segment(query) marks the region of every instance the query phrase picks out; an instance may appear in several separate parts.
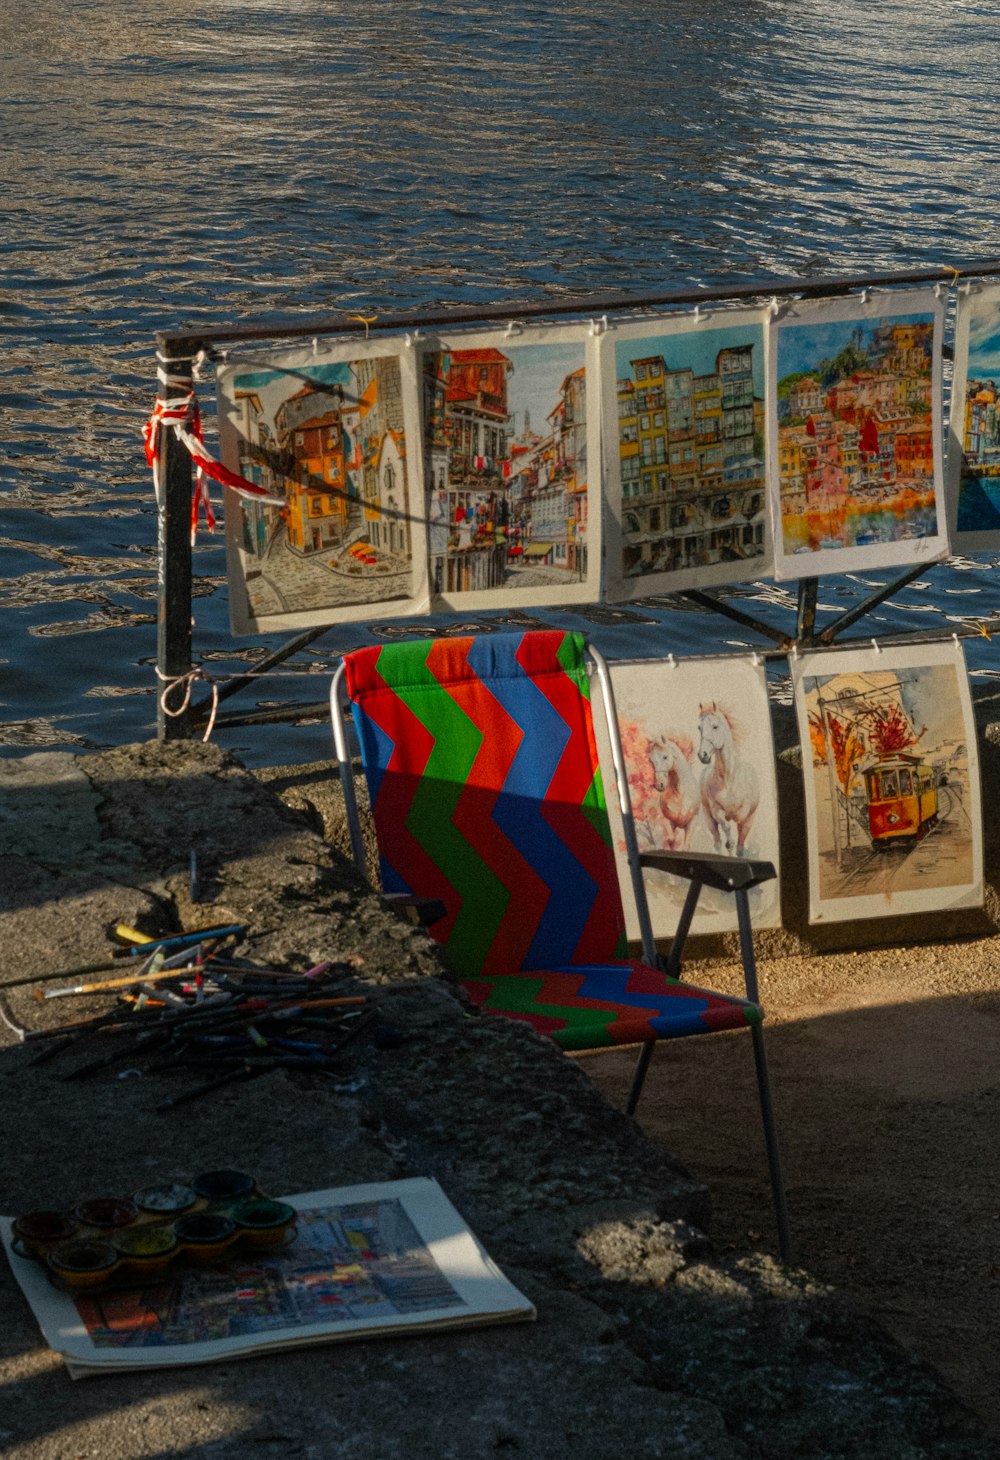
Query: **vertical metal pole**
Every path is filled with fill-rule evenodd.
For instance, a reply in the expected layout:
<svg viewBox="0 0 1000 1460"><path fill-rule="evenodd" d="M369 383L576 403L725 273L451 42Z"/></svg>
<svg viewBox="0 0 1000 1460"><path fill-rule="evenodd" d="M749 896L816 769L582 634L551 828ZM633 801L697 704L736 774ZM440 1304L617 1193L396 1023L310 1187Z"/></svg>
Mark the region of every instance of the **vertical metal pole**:
<svg viewBox="0 0 1000 1460"><path fill-rule="evenodd" d="M815 640L815 626L818 589L818 579L813 577L800 580L798 588L798 599L796 633L797 642L806 646L811 645Z"/></svg>
<svg viewBox="0 0 1000 1460"><path fill-rule="evenodd" d="M160 740L188 739L191 732L190 709L179 715L166 715L161 700L170 683L186 675L191 671L192 633L192 581L191 510L193 483L192 464L189 454L168 425L160 431L160 495L158 505L158 591L157 666L159 674L157 689L157 733ZM158 374L158 394L166 400L185 396L191 388L192 362L195 347L192 342L174 340L162 346ZM175 709L184 696L180 694L172 702Z"/></svg>

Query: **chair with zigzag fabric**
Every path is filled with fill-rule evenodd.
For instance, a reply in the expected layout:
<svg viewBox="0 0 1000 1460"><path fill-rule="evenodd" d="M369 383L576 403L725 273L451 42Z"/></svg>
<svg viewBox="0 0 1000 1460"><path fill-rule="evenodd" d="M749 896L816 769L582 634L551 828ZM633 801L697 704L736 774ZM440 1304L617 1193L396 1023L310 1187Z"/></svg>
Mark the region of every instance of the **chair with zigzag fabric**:
<svg viewBox="0 0 1000 1460"><path fill-rule="evenodd" d="M393 643L347 654L331 685L331 714L354 856L363 873L366 861L344 721L348 705L358 734L378 846L383 892L433 909L429 932L442 945L463 988L481 1012L525 1021L570 1052L631 1043L642 1046L627 1109L634 1112L653 1049L659 1040L737 1028L750 1029L781 1256L790 1260L790 1239L763 1041L747 896L749 888L776 875L771 864L730 857L637 851L609 672L603 658L576 633L532 631ZM678 978L683 947L702 886L717 887L735 896L748 997L739 999L687 985ZM643 962L628 958L622 902L591 713L588 655L602 691L643 945ZM660 965L645 900L640 864L660 867L689 880L689 892L665 966Z"/></svg>

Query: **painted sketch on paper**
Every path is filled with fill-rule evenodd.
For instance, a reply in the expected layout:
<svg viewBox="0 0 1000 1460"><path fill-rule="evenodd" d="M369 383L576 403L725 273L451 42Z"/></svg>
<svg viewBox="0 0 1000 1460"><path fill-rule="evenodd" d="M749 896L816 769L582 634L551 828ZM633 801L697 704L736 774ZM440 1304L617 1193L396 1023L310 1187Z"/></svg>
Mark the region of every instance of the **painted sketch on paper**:
<svg viewBox="0 0 1000 1460"><path fill-rule="evenodd" d="M219 375L220 432L224 463L266 489L273 502L262 503L227 492L226 515L233 632L252 632L361 619L376 611L381 615L419 612L426 609L424 535L420 506L421 476L416 368L411 349L357 341L323 353L299 352L226 366Z"/></svg>
<svg viewBox="0 0 1000 1460"><path fill-rule="evenodd" d="M763 666L744 658L611 664L611 672L640 851L654 849L715 853L768 860L779 866L777 794L770 720ZM674 931L689 884L662 872L646 871L645 882L655 936L670 937ZM693 931L702 933L726 931L736 928L734 898L706 888L701 895ZM630 938L639 937L617 800L609 794L609 808ZM779 884L777 878L749 892L754 927L780 924ZM603 766L612 764L596 693L595 720Z"/></svg>
<svg viewBox="0 0 1000 1460"><path fill-rule="evenodd" d="M974 724L962 650L957 644L924 644L805 656L792 665L803 754L810 867L810 920L816 922L884 916L979 904L983 896L980 793Z"/></svg>
<svg viewBox="0 0 1000 1460"><path fill-rule="evenodd" d="M945 555L946 541L942 511L942 461L940 415L940 342L943 305L931 291L908 291L904 296L877 295L867 303L852 299L797 305L774 326L771 360L777 416L772 418L771 493L775 543L775 576L784 579L931 560Z"/></svg>
<svg viewBox="0 0 1000 1460"><path fill-rule="evenodd" d="M593 364L597 357L582 326L455 335L423 352L424 462L427 499L429 580L435 607L489 607L596 600L600 597L599 415Z"/></svg>
<svg viewBox="0 0 1000 1460"><path fill-rule="evenodd" d="M1000 328L1000 288L994 286L959 295L956 320L955 370L952 394L948 463L951 540L953 549L978 550L1000 547Z"/></svg>
<svg viewBox="0 0 1000 1460"><path fill-rule="evenodd" d="M383 1320L465 1306L463 1299L445 1277L399 1201L380 1200L337 1207L304 1208L297 1213L298 1238L287 1251L232 1260L223 1267L180 1269L161 1282L98 1297L77 1299L77 1311L97 1349L154 1348L203 1344L323 1325L348 1325L354 1320Z"/></svg>
<svg viewBox="0 0 1000 1460"><path fill-rule="evenodd" d="M710 314L694 326L689 315L610 329L601 341L609 515L607 563L607 596L615 601L679 589L753 579L771 573L765 485L765 342L763 314L758 311Z"/></svg>

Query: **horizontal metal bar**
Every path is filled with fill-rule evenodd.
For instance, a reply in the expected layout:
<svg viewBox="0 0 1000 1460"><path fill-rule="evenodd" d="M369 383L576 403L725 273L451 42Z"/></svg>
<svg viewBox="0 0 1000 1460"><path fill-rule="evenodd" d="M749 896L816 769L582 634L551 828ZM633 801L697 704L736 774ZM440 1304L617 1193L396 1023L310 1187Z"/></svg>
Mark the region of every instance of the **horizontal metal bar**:
<svg viewBox="0 0 1000 1460"><path fill-rule="evenodd" d="M158 342L175 353L182 348L196 349L210 343L309 337L320 335L446 326L495 320L516 320L559 315L582 315L719 301L751 299L766 296L810 296L842 293L857 288L936 282L1000 274L1000 258L951 267L941 266L879 274L783 279L765 279L704 287L554 298L528 303L502 303L462 306L431 311L387 314L365 324L359 313L314 317L304 323L300 316L253 326L212 326L157 332Z"/></svg>
<svg viewBox="0 0 1000 1460"><path fill-rule="evenodd" d="M981 625L970 627L965 626L916 632L899 631L898 633L858 636L833 643L816 642L802 647L804 651L822 653L871 646L874 638L880 648L936 643L953 639L990 638L993 632L1000 634L1000 610L996 615L984 619Z"/></svg>
<svg viewBox="0 0 1000 1460"><path fill-rule="evenodd" d="M307 719L329 718L329 702L325 701L276 707L272 709L244 712L233 712L221 714L216 717L214 729L273 723L293 723ZM194 717L196 728L203 728L210 717L200 705L201 714Z"/></svg>

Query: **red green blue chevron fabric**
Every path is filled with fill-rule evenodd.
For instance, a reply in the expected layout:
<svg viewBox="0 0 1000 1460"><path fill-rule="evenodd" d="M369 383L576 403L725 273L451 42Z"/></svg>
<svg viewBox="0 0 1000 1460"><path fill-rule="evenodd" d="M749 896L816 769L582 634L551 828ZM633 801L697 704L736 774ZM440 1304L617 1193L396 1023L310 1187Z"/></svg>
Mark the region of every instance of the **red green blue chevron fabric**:
<svg viewBox="0 0 1000 1460"><path fill-rule="evenodd" d="M371 796L385 890L440 899L448 913L432 930L460 974L477 974L611 959L624 949L624 922L591 715L582 636L555 630L402 643L358 651L346 658L348 687Z"/></svg>
<svg viewBox="0 0 1000 1460"><path fill-rule="evenodd" d="M347 686L367 777L385 890L439 900L447 912L429 931L447 948L451 963L482 1010L525 1019L569 1049L660 1038L732 1026L755 1016L754 1006L689 989L644 964L617 962L626 951L623 913L592 721L583 636L547 630L406 642L359 650L345 657Z"/></svg>
<svg viewBox="0 0 1000 1460"><path fill-rule="evenodd" d="M495 1013L524 1020L568 1050L573 1051L686 1036L745 1026L761 1020L760 1010L754 1004L685 985L642 962L624 961L612 964L588 965L491 978L483 977L461 979L464 989L484 1013Z"/></svg>

